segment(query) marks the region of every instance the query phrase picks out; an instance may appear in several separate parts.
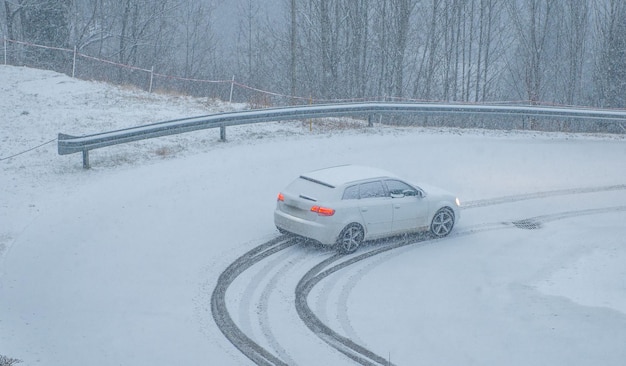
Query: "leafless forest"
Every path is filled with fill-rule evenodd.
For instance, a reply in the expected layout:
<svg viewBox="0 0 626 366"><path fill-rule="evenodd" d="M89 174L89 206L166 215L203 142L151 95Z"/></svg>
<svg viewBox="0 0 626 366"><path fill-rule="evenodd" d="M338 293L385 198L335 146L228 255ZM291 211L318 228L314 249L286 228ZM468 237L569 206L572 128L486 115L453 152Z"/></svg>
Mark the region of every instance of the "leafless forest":
<svg viewBox="0 0 626 366"><path fill-rule="evenodd" d="M162 74L188 79L228 80L232 77L249 86L290 96L308 97L315 100L357 99L362 100L416 100L470 102L520 101L527 103L549 103L614 108L626 108L626 2L618 0L279 0L268 7L267 2L250 0L4 0L0 15L0 37L22 43L5 42L6 63L49 68L66 72L71 66L71 55L50 49L25 47L26 43L76 50L80 53L120 64L155 70ZM139 77L96 62L79 67L83 77L121 82ZM159 88L192 94L221 93L208 91L204 84L179 79L159 82ZM226 29L220 25L218 8L232 7L233 26Z"/></svg>

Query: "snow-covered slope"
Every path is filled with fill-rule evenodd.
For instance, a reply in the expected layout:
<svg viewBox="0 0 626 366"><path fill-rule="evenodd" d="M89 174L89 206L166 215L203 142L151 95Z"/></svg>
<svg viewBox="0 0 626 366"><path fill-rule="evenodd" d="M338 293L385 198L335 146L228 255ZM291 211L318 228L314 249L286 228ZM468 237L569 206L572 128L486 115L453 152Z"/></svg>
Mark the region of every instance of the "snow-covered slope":
<svg viewBox="0 0 626 366"><path fill-rule="evenodd" d="M288 122L229 128L227 143L219 143L218 131L203 131L91 151L92 170L83 171L80 155L57 156L54 139L59 132L79 135L238 108L207 100L155 94L75 79L45 71L0 65L0 225L0 354L24 360L24 364L60 365L251 364L224 337L211 318L210 296L220 273L246 250L279 236L271 222L276 193L300 172L346 163L373 165L456 192L464 201L559 190L559 194L536 194L465 210L452 238L406 246L340 270L312 291L309 305L328 326L398 364L559 365L621 365L626 357L626 263L625 189L613 186L626 184L626 141L620 136L604 136L402 128L379 125L367 129L356 121L338 128L328 123ZM235 322L262 345L299 365L352 364L351 360L329 348L302 325L293 306L294 286L306 270L333 254L313 247L295 246L258 269L259 277L243 276L229 292L228 302ZM538 230L518 229L510 222L538 217L541 224ZM30 152L6 158L41 144L45 145ZM598 188L594 193L576 188Z"/></svg>

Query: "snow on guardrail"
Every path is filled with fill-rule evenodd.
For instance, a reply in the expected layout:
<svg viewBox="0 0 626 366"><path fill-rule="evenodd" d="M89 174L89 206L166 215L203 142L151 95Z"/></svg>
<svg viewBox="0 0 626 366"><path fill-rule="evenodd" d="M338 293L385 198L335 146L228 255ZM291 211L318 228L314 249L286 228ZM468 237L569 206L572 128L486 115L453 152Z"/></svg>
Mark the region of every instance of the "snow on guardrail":
<svg viewBox="0 0 626 366"><path fill-rule="evenodd" d="M220 128L221 140L225 140L225 127L230 126L297 119L360 115L404 113L427 114L468 114L515 115L585 119L626 121L626 110L607 110L561 107L506 105L419 103L378 102L356 103L297 106L222 113L165 121L147 125L89 135L77 136L59 133L58 140L58 153L62 155L83 152L83 168L89 168L89 150L141 140L212 128Z"/></svg>

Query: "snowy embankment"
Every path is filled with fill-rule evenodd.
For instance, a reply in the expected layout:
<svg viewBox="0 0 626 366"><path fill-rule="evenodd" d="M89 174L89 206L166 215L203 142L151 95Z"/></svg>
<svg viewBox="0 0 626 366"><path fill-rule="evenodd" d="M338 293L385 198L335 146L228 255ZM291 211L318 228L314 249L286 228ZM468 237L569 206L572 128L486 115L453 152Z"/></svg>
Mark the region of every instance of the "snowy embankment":
<svg viewBox="0 0 626 366"><path fill-rule="evenodd" d="M219 142L219 131L207 130L91 151L92 170L83 170L80 155L57 156L54 140L58 132L83 135L171 119L243 108L200 99L153 94L75 79L48 71L0 66L0 160L44 143L39 149L0 161L0 354L23 360L25 364L59 365L250 364L223 336L212 321L209 300L219 274L244 251L278 236L271 221L276 192L302 171L352 162L382 167L409 178L448 188L466 201L557 190L626 185L626 143L622 136L581 135L404 128L350 122L340 129L319 121L262 124L229 128L226 143ZM561 365L621 365L626 357L626 225L626 189L600 190L596 192L547 195L464 210L456 231L463 234L433 243L410 245L343 269L319 284L308 299L313 310L333 329L398 364ZM311 248L294 247L260 270L269 280L246 273L232 288L228 299L235 322L263 345L295 363L304 365L352 363L315 337L299 321L293 305L293 289L304 272L331 254ZM540 230L524 230L505 223L542 216Z"/></svg>

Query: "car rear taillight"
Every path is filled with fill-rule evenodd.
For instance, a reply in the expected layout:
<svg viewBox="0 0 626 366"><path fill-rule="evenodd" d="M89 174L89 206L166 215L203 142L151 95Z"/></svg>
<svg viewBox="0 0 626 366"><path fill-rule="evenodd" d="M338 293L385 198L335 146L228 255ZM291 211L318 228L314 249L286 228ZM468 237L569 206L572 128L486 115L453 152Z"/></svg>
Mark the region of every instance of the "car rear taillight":
<svg viewBox="0 0 626 366"><path fill-rule="evenodd" d="M277 201L284 201L284 195L281 193L279 193L277 197Z"/></svg>
<svg viewBox="0 0 626 366"><path fill-rule="evenodd" d="M334 209L330 208L323 207L317 206L313 206L311 209L311 211L316 213L321 216L330 216L334 215L335 211Z"/></svg>

